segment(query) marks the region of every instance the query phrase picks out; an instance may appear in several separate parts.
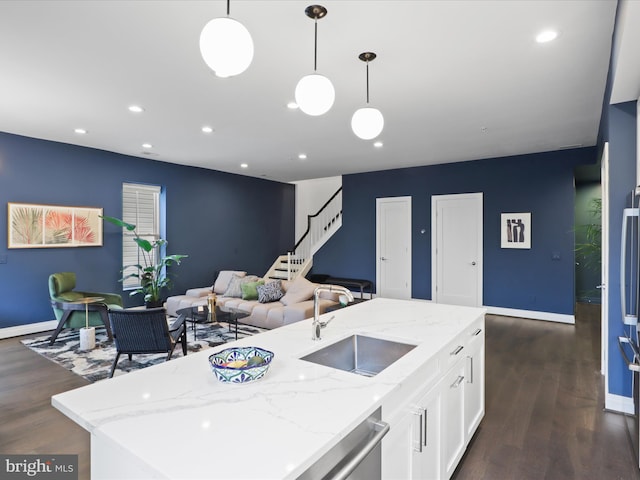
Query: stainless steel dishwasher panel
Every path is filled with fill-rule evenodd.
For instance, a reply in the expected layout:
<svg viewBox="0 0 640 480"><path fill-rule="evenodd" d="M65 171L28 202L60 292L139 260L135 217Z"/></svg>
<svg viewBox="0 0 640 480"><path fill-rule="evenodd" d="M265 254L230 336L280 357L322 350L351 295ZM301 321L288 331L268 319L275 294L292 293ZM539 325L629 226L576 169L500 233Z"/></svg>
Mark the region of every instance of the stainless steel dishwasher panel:
<svg viewBox="0 0 640 480"><path fill-rule="evenodd" d="M356 427L344 438L315 463L299 476L299 480L339 480L343 479L358 480L381 480L381 472L382 458L381 441L389 429L389 425L381 421L381 408L378 408L374 413Z"/></svg>

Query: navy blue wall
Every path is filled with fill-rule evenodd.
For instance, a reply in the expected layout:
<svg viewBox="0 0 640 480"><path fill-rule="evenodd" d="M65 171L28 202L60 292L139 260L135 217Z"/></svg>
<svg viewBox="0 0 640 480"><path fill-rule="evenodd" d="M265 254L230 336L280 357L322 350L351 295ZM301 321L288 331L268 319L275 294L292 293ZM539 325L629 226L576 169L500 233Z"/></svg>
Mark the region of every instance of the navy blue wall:
<svg viewBox="0 0 640 480"><path fill-rule="evenodd" d="M597 148L593 147L511 157L348 175L343 178L343 226L314 257L313 272L356 278L375 280L376 197L412 196L412 297L431 299L431 196L435 195L484 192L484 305L573 315L574 307L574 178L573 171L577 165L595 162ZM532 248L528 250L500 249L500 214L504 212L532 212ZM559 254L559 260L552 260L552 254Z"/></svg>
<svg viewBox="0 0 640 480"><path fill-rule="evenodd" d="M632 393L632 380L631 375L618 351L617 340L618 336L623 334L620 299L620 280L621 226L624 208L629 205L631 191L636 187L636 101L609 106L605 138L609 143L609 277L607 284L609 303L609 341L608 345L609 355L609 365L608 380L610 393L630 397Z"/></svg>
<svg viewBox="0 0 640 480"><path fill-rule="evenodd" d="M104 247L28 249L7 249L7 202L103 207L105 215L121 217L122 208L121 191L123 182L147 183L165 186L166 201L168 253L189 254L181 265L170 270L174 281L173 294L182 293L188 288L213 284L215 272L224 269L240 269L261 275L266 272L277 256L287 251L294 242L294 213L295 189L293 185L127 156L98 150L0 133L0 204L5 205L0 216L0 257L6 256L7 264L0 264L0 328L50 320L54 319L48 299L47 280L49 274L58 271L76 271L79 290L120 292L121 230L109 224L104 224ZM122 297L129 306L143 303L139 295L130 299L126 293Z"/></svg>

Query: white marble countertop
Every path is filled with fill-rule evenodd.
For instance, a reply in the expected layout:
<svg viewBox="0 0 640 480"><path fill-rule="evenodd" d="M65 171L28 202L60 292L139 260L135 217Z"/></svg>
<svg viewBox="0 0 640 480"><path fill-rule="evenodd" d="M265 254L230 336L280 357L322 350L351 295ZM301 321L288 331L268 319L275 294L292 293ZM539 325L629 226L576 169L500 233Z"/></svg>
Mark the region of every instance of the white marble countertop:
<svg viewBox="0 0 640 480"><path fill-rule="evenodd" d="M210 370L208 356L233 344L210 349L54 396L51 401L54 406L95 436L102 436L130 453L145 465L153 477L177 479L217 478L226 479L276 479L297 477L379 406L386 397L399 389L412 373L436 354L439 350L484 313L484 309L443 305L422 301L407 301L378 298L323 315L323 321L335 314L334 320L322 331L322 341L311 341L311 319L234 342L233 345L256 345L276 353L269 370L262 379L246 384L229 384L218 381ZM354 333L365 333L371 336L412 343L418 346L379 374L370 378L302 361L300 357Z"/></svg>

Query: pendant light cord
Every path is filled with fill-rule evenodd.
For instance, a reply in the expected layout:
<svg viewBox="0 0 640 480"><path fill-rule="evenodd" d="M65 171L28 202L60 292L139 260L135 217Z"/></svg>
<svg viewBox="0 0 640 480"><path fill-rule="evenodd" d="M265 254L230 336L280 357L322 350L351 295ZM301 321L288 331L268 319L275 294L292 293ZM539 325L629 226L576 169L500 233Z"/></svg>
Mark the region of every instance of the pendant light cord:
<svg viewBox="0 0 640 480"><path fill-rule="evenodd" d="M369 104L369 61L366 61L366 103Z"/></svg>
<svg viewBox="0 0 640 480"><path fill-rule="evenodd" d="M315 26L314 45L314 73L317 69L317 35L318 30L317 27L317 18L315 21Z"/></svg>

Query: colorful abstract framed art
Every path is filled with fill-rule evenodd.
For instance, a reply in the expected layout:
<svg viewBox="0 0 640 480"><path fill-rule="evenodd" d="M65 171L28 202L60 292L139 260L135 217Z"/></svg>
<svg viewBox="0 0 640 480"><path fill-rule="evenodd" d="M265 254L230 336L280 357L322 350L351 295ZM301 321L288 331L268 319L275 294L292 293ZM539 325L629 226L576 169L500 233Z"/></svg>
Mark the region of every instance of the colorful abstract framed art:
<svg viewBox="0 0 640 480"><path fill-rule="evenodd" d="M104 209L92 207L77 207L16 203L8 203L8 248L45 248L99 246L103 246L102 214Z"/></svg>

